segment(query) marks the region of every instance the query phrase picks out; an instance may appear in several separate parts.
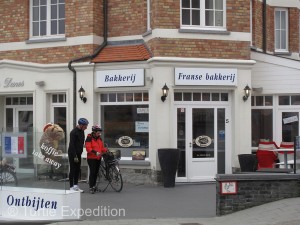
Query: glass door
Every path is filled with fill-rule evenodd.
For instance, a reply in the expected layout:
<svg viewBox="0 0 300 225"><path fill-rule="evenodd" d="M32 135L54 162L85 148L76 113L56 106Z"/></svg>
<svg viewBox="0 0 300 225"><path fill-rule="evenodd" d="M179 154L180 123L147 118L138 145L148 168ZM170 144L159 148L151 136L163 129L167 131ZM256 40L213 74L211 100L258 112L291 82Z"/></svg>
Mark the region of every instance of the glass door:
<svg viewBox="0 0 300 225"><path fill-rule="evenodd" d="M13 161L13 162L16 167L17 172L32 173L34 170L33 157L32 152L33 154L33 112L31 109L11 108L7 108L6 111L6 132L24 132L26 133L27 141L26 140L27 145L26 150L27 148L27 157L18 159L19 158L11 159L7 159L10 161L14 160Z"/></svg>
<svg viewBox="0 0 300 225"><path fill-rule="evenodd" d="M21 110L17 110L16 115L17 113L17 122L18 132L23 132L27 133L27 158L22 158L18 160L18 167L19 171L28 172L33 172L34 167L33 158L33 111L29 110L23 110L19 109Z"/></svg>
<svg viewBox="0 0 300 225"><path fill-rule="evenodd" d="M225 173L225 160L226 156L225 154L226 144L225 139L226 112L225 108L209 107L197 107L189 106L177 107L177 147L181 150L179 166L178 165L177 181L209 181L214 180L215 174L220 173Z"/></svg>

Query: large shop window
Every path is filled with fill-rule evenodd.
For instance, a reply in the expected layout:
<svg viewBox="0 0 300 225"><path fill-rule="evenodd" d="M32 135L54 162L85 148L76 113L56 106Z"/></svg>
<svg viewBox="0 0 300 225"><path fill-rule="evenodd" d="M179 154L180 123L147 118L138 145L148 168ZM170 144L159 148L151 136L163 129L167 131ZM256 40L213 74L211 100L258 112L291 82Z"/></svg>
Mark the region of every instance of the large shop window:
<svg viewBox="0 0 300 225"><path fill-rule="evenodd" d="M30 25L31 31L31 37L36 38L43 38L51 36L60 36L65 34L65 0L31 0L31 18L30 16L31 21Z"/></svg>
<svg viewBox="0 0 300 225"><path fill-rule="evenodd" d="M273 97L271 96L252 96L252 147L258 147L258 145L259 141L263 139L266 140L273 140Z"/></svg>
<svg viewBox="0 0 300 225"><path fill-rule="evenodd" d="M226 4L226 0L181 0L181 24L183 28L206 29L225 29Z"/></svg>
<svg viewBox="0 0 300 225"><path fill-rule="evenodd" d="M111 150L120 150L122 159L142 159L148 158L149 154L149 116L148 93L144 92L138 93L117 93L101 94L100 98L101 102L101 121L103 129L103 138L105 142Z"/></svg>

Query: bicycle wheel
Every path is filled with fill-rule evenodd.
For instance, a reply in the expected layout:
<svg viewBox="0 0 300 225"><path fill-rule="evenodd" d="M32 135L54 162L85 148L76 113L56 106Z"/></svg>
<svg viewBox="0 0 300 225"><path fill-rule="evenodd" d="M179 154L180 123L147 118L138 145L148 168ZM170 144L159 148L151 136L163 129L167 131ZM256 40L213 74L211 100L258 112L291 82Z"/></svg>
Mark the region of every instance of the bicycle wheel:
<svg viewBox="0 0 300 225"><path fill-rule="evenodd" d="M15 173L8 170L1 170L0 173L0 181L1 185L15 186L19 185L18 184L17 178Z"/></svg>
<svg viewBox="0 0 300 225"><path fill-rule="evenodd" d="M104 192L107 188L109 184L109 181L106 179L105 174L105 169L101 166L100 166L97 177L96 186L97 190L101 192Z"/></svg>
<svg viewBox="0 0 300 225"><path fill-rule="evenodd" d="M109 176L111 179L110 184L113 189L117 192L119 192L121 191L123 187L123 183L122 176L118 167L119 166L113 165L109 168Z"/></svg>

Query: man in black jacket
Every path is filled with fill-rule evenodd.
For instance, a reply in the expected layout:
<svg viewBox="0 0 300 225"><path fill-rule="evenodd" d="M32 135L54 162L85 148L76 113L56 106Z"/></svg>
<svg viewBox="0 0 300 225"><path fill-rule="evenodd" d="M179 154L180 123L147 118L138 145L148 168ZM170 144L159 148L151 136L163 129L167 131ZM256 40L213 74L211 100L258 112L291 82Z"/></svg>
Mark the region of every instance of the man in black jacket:
<svg viewBox="0 0 300 225"><path fill-rule="evenodd" d="M78 121L78 125L70 132L70 140L68 150L68 155L70 167L69 176L70 190L78 191L82 192L84 191L80 189L78 185L78 181L80 172L81 162L81 155L83 151L83 147L85 139L84 129L85 130L86 130L89 123L87 119L81 117Z"/></svg>

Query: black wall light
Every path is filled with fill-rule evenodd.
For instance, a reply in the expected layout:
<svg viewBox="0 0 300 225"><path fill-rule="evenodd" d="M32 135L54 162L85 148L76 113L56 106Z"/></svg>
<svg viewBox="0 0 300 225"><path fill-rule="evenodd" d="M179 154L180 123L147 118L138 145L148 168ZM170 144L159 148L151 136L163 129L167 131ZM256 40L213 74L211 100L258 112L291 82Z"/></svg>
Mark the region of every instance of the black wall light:
<svg viewBox="0 0 300 225"><path fill-rule="evenodd" d="M78 92L79 92L79 96L81 100L85 103L86 103L87 99L85 96L85 91L82 87L81 85L81 87Z"/></svg>
<svg viewBox="0 0 300 225"><path fill-rule="evenodd" d="M166 84L165 84L162 89L162 93L161 100L164 102L165 101L167 96L168 96L169 89Z"/></svg>
<svg viewBox="0 0 300 225"><path fill-rule="evenodd" d="M249 97L251 92L251 89L247 84L244 89L244 94L246 95L243 96L243 100L246 101L247 101L248 97Z"/></svg>

